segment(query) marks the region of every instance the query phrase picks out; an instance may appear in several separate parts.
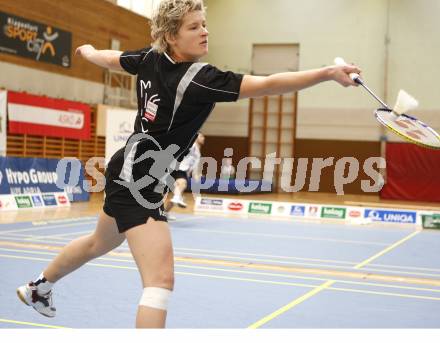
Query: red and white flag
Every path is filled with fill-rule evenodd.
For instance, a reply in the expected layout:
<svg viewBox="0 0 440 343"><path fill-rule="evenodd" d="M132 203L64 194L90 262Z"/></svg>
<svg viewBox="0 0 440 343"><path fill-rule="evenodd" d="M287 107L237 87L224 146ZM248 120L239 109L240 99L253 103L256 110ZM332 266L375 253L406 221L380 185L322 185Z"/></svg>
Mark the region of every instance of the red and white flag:
<svg viewBox="0 0 440 343"><path fill-rule="evenodd" d="M6 156L6 143L7 139L6 126L6 120L7 96L7 92L3 90L0 90L0 156Z"/></svg>
<svg viewBox="0 0 440 343"><path fill-rule="evenodd" d="M33 95L25 93L19 93L8 91L8 103L9 133L15 133L68 138L86 140L90 139L90 107L82 103Z"/></svg>

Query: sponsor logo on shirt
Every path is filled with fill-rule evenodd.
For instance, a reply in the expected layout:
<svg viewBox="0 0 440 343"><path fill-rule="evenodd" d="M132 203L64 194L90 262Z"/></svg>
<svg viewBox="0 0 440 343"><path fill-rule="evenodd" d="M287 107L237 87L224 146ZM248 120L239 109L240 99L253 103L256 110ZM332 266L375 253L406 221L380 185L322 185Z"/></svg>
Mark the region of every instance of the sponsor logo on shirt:
<svg viewBox="0 0 440 343"><path fill-rule="evenodd" d="M272 209L272 204L262 203L251 202L249 205L248 213L259 214L270 214Z"/></svg>
<svg viewBox="0 0 440 343"><path fill-rule="evenodd" d="M365 218L369 218L374 221L384 222L397 223L408 223L412 224L416 223L416 211L402 211L384 210L370 209L366 209L364 216Z"/></svg>
<svg viewBox="0 0 440 343"><path fill-rule="evenodd" d="M290 215L293 216L297 216L301 217L305 216L305 206L295 205L294 204L291 208Z"/></svg>
<svg viewBox="0 0 440 343"><path fill-rule="evenodd" d="M154 122L155 119L157 114L158 109L158 105L151 101L148 101L147 104L144 115L145 119L146 118L150 121Z"/></svg>
<svg viewBox="0 0 440 343"><path fill-rule="evenodd" d="M343 219L345 218L346 214L346 210L345 208L333 207L322 207L321 213L321 217L324 218Z"/></svg>

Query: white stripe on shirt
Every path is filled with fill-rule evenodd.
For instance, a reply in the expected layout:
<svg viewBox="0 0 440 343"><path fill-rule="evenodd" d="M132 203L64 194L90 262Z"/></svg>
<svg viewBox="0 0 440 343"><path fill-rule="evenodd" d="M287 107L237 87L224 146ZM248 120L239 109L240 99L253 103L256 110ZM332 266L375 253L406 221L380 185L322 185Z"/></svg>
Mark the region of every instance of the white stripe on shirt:
<svg viewBox="0 0 440 343"><path fill-rule="evenodd" d="M193 83L201 87L211 90L221 92L233 94L240 94L236 92L222 90L218 89L211 88L200 84L194 81L190 81Z"/></svg>

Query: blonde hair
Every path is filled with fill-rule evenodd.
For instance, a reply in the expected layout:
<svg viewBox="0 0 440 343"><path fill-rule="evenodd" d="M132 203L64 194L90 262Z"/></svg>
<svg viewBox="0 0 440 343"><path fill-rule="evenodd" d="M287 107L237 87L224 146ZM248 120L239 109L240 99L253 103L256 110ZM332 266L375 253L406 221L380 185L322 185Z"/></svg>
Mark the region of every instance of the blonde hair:
<svg viewBox="0 0 440 343"><path fill-rule="evenodd" d="M204 7L203 0L162 0L158 8L155 12L151 21L151 36L153 41L152 45L155 50L161 53L169 51L169 45L166 39L166 35L176 36L182 25L184 16L193 11L201 11L205 12L206 8Z"/></svg>

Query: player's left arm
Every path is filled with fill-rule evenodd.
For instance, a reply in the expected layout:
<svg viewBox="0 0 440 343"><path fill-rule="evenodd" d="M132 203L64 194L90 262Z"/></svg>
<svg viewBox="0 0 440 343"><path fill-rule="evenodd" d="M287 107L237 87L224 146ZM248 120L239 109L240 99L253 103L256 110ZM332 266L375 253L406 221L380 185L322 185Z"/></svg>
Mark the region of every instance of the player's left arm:
<svg viewBox="0 0 440 343"><path fill-rule="evenodd" d="M123 69L120 63L120 57L123 51L111 50L99 50L95 49L91 44L87 44L81 46L76 49L75 54L82 57L88 61L99 66L109 69L117 70L122 71Z"/></svg>

